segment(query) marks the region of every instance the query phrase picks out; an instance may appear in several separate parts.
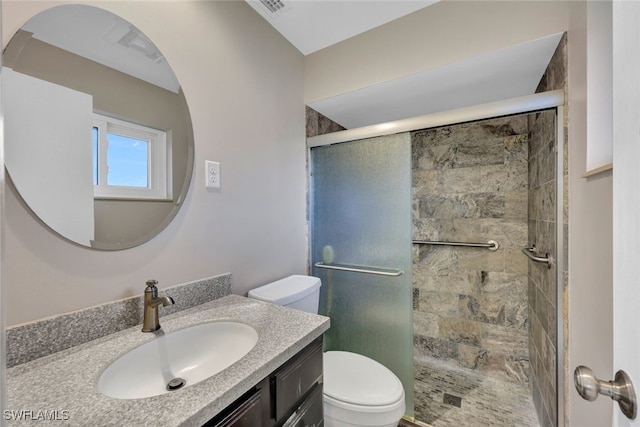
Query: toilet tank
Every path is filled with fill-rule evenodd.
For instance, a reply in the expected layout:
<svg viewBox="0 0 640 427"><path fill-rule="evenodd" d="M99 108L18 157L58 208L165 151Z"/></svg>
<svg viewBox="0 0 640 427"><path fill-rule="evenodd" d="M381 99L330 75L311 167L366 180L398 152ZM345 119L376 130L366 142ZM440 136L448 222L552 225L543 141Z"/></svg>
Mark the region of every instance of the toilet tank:
<svg viewBox="0 0 640 427"><path fill-rule="evenodd" d="M312 313L318 313L319 294L321 283L320 279L312 276L298 275L292 275L274 282L272 282L249 291L248 297Z"/></svg>

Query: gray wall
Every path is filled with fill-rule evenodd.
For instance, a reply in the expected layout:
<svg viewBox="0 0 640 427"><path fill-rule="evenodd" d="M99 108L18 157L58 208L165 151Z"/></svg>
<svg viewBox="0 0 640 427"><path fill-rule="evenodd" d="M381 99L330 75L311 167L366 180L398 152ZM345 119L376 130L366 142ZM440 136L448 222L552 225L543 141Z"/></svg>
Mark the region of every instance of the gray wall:
<svg viewBox="0 0 640 427"><path fill-rule="evenodd" d="M290 274L306 272L307 256L305 145L305 125L303 95L303 56L244 2L199 2L97 1L88 3L112 11L135 25L155 43L171 65L180 82L190 110L193 124L196 157L192 185L176 218L158 237L137 248L106 253L73 246L52 234L33 219L16 198L7 191L5 196L3 282L7 305L6 315L8 326L143 293L145 280L158 278L160 288L229 272L233 273L233 293L244 294L251 288ZM57 4L51 1L36 2L2 1L2 30L5 43L32 15ZM221 191L206 190L204 183L204 159L221 162Z"/></svg>

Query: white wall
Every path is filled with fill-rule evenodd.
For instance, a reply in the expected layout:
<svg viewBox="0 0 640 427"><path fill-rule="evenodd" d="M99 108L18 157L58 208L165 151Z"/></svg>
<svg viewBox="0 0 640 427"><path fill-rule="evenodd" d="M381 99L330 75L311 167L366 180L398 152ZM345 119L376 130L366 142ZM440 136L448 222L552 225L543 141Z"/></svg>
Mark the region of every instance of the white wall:
<svg viewBox="0 0 640 427"><path fill-rule="evenodd" d="M587 43L589 50L587 57L587 68L589 77L587 81L587 91L590 97L599 101L587 103L587 121L589 140L587 150L586 169L590 171L611 164L613 160L612 136L613 104L613 63L612 51L613 47L612 20L612 0L600 0L587 3Z"/></svg>
<svg viewBox="0 0 640 427"><path fill-rule="evenodd" d="M0 243L0 411L4 412L7 406L6 381L6 351L5 328L5 300L3 286L3 279L2 279L4 268L1 261L3 253L3 245ZM2 200L4 195L5 175L4 168L0 168L0 242L2 242L4 237L3 225L4 219L3 204ZM0 164L4 164L4 126L1 102L0 105ZM0 45L2 45L3 38L2 35L2 5L0 2ZM6 422L3 416L0 422L0 427L6 426ZM0 70L2 67L3 60L0 54ZM1 88L0 90L0 98L2 95Z"/></svg>
<svg viewBox="0 0 640 427"><path fill-rule="evenodd" d="M289 274L306 272L307 256L305 141L303 91L303 57L244 2L163 1L87 2L118 14L140 28L159 48L170 63L183 87L192 117L195 141L195 168L192 185L183 207L171 225L152 241L133 249L114 252L100 252L74 246L55 236L36 221L9 190L5 189L3 281L7 324L11 325L142 293L146 279L158 278L160 288L227 272L234 276L233 293L244 294L250 288ZM36 13L57 4L53 1L24 2L2 0L2 37L6 44L17 29ZM222 191L207 190L204 186L204 159L221 162Z"/></svg>
<svg viewBox="0 0 640 427"><path fill-rule="evenodd" d="M637 24L640 20L640 3L615 1L613 5L613 119L614 161L613 178L616 183L613 197L614 217L614 295L613 299L614 313L614 371L621 369L628 374L634 386L637 397L640 378L640 340L638 336L638 324L640 324L640 292L638 270L638 260L640 256L640 241L634 237L638 235L638 215L640 211L640 195L637 184L640 180L640 170L637 165L640 154L639 118L640 114L640 29ZM617 407L614 411L612 426L619 427L640 426L640 419L629 420Z"/></svg>
<svg viewBox="0 0 640 427"><path fill-rule="evenodd" d="M568 30L569 72L569 143L568 158L570 173L568 181L569 191L569 282L568 287L569 345L566 386L569 425L579 427L610 425L613 405L609 399L600 399L592 403L582 400L573 387L573 370L579 363L587 364L603 377L612 376L612 179L610 171L589 179L581 178L586 171L587 155L587 142L598 142L596 131L587 129L587 104L595 108L599 102L598 94L591 91L606 84L597 80L604 74L587 68L587 47L592 58L606 56L601 43L587 43L587 2L537 1L500 2L484 1L445 1L308 56L305 61L305 102L312 102L483 53ZM605 107L602 114L590 117L590 129L604 129L610 121ZM594 25L588 34L593 38L601 29ZM593 14L602 5L591 5ZM597 26L601 19L593 19L591 23ZM597 60L590 64L597 67Z"/></svg>

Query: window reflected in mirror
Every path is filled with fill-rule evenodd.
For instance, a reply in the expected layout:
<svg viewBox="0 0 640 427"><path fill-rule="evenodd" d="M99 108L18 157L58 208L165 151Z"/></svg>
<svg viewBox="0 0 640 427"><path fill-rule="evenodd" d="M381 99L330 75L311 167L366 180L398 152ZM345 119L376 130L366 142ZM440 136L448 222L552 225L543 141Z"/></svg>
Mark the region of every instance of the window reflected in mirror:
<svg viewBox="0 0 640 427"><path fill-rule="evenodd" d="M167 200L171 198L170 186L171 150L168 143L167 132L139 125L98 114L93 114L93 136L94 194L96 198L146 199Z"/></svg>

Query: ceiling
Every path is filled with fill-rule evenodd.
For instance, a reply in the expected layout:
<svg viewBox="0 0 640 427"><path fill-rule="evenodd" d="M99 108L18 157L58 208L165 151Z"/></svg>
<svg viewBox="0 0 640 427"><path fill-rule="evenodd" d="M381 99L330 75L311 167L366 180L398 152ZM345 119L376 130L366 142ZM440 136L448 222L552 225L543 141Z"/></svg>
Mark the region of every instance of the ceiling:
<svg viewBox="0 0 640 427"><path fill-rule="evenodd" d="M349 129L504 99L533 93L562 35L556 34L551 36L470 58L438 68L422 71L390 81L309 103L310 107ZM179 90L179 83L167 63L151 41L127 22L93 7L59 6L35 16L22 29L34 32L34 37L173 91ZM440 0L244 0L305 56L439 2ZM271 5L276 11L270 12L265 3ZM113 63L113 58L120 58L118 63ZM70 30L61 33L60 28Z"/></svg>
<svg viewBox="0 0 640 427"><path fill-rule="evenodd" d="M426 7L440 0L246 0L248 4L262 16L292 44L303 54L307 55Z"/></svg>
<svg viewBox="0 0 640 427"><path fill-rule="evenodd" d="M310 107L349 129L516 97L534 93L541 78L563 34L554 35L474 57L434 69L427 70L386 82L310 103ZM431 5L440 0L244 0L303 54L307 55ZM272 12L265 3L277 11Z"/></svg>
<svg viewBox="0 0 640 427"><path fill-rule="evenodd" d="M48 9L31 18L21 29L33 33L32 37L52 45L168 90L178 93L180 87L178 81L170 66L154 44L134 26L125 20L111 13L99 8L81 5L64 5Z"/></svg>

